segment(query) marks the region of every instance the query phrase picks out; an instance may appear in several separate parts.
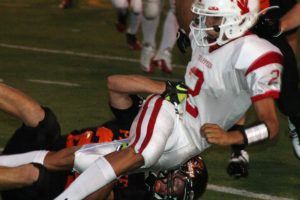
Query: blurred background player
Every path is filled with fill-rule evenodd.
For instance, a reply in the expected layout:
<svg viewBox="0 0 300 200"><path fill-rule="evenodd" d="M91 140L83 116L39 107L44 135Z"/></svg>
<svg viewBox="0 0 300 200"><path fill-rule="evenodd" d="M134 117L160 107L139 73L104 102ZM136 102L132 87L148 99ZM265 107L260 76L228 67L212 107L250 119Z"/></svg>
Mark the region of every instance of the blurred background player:
<svg viewBox="0 0 300 200"><path fill-rule="evenodd" d="M136 36L139 26L141 22L142 2L142 0L112 0L112 6L116 8L117 12L117 17L116 28L120 33L124 33L126 30L126 41L130 48L134 50L139 50L141 49L141 45Z"/></svg>
<svg viewBox="0 0 300 200"><path fill-rule="evenodd" d="M136 35L140 25L141 21L142 4L142 0L112 0L112 4L115 9L116 7L117 13L117 21L115 25L118 32L123 33L125 33L126 41L130 48L134 50L139 50L141 49L141 45ZM59 7L63 9L70 8L74 5L72 0L62 0L62 1L59 5Z"/></svg>
<svg viewBox="0 0 300 200"><path fill-rule="evenodd" d="M59 8L64 9L71 8L73 4L73 1L71 0L62 0L60 4L59 3Z"/></svg>
<svg viewBox="0 0 300 200"><path fill-rule="evenodd" d="M174 46L176 42L176 36L178 29L178 25L177 20L175 14L175 0L169 0L170 7L164 22L162 37L158 50L156 52L156 33L159 25L160 15L162 10L163 4L163 0L147 0L143 1L144 15L145 15L142 20L143 42L141 57L140 61L141 63L142 70L150 73L154 71L157 66L162 72L171 73L173 69L172 64L172 51ZM153 14L150 17L144 14L146 13L144 12Z"/></svg>

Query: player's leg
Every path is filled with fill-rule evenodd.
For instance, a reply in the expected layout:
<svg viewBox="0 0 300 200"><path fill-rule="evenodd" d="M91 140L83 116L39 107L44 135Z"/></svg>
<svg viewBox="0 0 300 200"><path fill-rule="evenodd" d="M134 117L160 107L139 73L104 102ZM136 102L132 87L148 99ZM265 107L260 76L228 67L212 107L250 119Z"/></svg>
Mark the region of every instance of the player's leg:
<svg viewBox="0 0 300 200"><path fill-rule="evenodd" d="M141 106L143 101L142 98L136 95L130 95L126 93L121 93L114 89L117 80L117 82L123 81L119 79L119 76L110 76L107 81L107 85L109 90L110 107L112 112L118 121L118 122L122 129L129 130L132 123L132 122L136 116Z"/></svg>
<svg viewBox="0 0 300 200"><path fill-rule="evenodd" d="M142 31L143 35L142 50L140 60L141 66L143 71L148 72L153 72L155 67L154 63L150 61L152 61L155 54L156 42L156 33L159 25L160 15L160 14L153 19L148 19L144 17L142 17ZM161 4L161 0L154 3L158 3ZM161 5L158 6L161 7Z"/></svg>
<svg viewBox="0 0 300 200"><path fill-rule="evenodd" d="M129 147L120 151L116 151L98 159L86 170L82 173L68 189L55 199L81 199L101 188L114 180L119 176L127 173L141 167L146 168L150 167L159 159L163 152L168 138L172 131L174 123L175 110L171 111L170 109L173 105L165 101L160 96L152 96L147 100L138 116L131 127L132 139ZM97 174L97 178L95 178L95 174Z"/></svg>
<svg viewBox="0 0 300 200"><path fill-rule="evenodd" d="M45 150L32 151L30 152L17 154L5 155L1 155L0 158L0 166L11 167L15 167L26 164L31 163L37 163L43 165L50 170L67 170L72 169L74 160L74 153L81 147L72 147L70 148L65 148L61 150L56 152L52 152Z"/></svg>
<svg viewBox="0 0 300 200"><path fill-rule="evenodd" d="M72 0L62 0L60 4L59 3L59 8L64 9L72 7L73 3Z"/></svg>
<svg viewBox="0 0 300 200"><path fill-rule="evenodd" d="M143 16L148 19L151 20L152 20L159 16L160 14L161 7L160 5L160 1L162 0L143 0Z"/></svg>
<svg viewBox="0 0 300 200"><path fill-rule="evenodd" d="M300 159L300 145L299 141L300 131L300 91L298 85L299 81L299 77L297 61L292 49L287 43L285 39L275 40L275 39L270 41L280 49L284 56L284 67L282 75L282 83L281 92L279 98L276 102L280 111L288 117L289 121L289 129L291 136L292 140L293 148L297 157Z"/></svg>
<svg viewBox="0 0 300 200"><path fill-rule="evenodd" d="M54 113L49 108L37 106L42 110L37 111L42 113L44 118L40 119L41 118L36 118L38 123L36 126L29 126L23 123L22 126L16 130L12 137L8 141L4 149L3 154L10 154L21 153L29 151L46 149L50 150L53 146L53 144L57 142L61 136L60 131L60 126L58 122ZM34 113L29 114L34 116Z"/></svg>
<svg viewBox="0 0 300 200"><path fill-rule="evenodd" d="M157 53L154 58L155 62L159 66L161 70L167 73L171 73L173 69L172 66L172 50L176 42L176 35L178 31L178 23L175 14L175 0L170 0L170 9L165 20L163 29L163 33L161 41L160 46Z"/></svg>
<svg viewBox="0 0 300 200"><path fill-rule="evenodd" d="M129 22L126 35L127 44L134 50L139 50L141 49L141 45L137 38L137 34L141 21L142 4L142 0L131 0L130 3L130 7L131 9L129 18Z"/></svg>
<svg viewBox="0 0 300 200"><path fill-rule="evenodd" d="M127 27L127 20L129 13L128 7L129 5L127 0L112 0L112 4L115 9L116 7L117 13L117 21L115 25L117 30L122 33L125 32L125 31Z"/></svg>
<svg viewBox="0 0 300 200"><path fill-rule="evenodd" d="M0 84L0 109L5 112L19 119L23 122L22 126L19 128L8 142L3 152L4 154L9 153L18 153L32 150L37 149L42 149L46 148L46 145L51 145L56 138L60 135L60 127L53 112L48 108L44 108L40 106L37 102L30 97L18 90L3 84Z"/></svg>
<svg viewBox="0 0 300 200"><path fill-rule="evenodd" d="M0 167L0 175L1 173L0 180L0 188L1 190L5 190L19 188L31 185L38 179L39 172L38 168L36 168L31 164L27 164L21 166L12 168L6 167Z"/></svg>
<svg viewBox="0 0 300 200"><path fill-rule="evenodd" d="M44 118L44 114L42 109L38 103L30 97L26 95L22 92L9 86L4 84L0 84L0 109L3 111L8 113L21 120L25 125L33 127L37 126L40 121Z"/></svg>

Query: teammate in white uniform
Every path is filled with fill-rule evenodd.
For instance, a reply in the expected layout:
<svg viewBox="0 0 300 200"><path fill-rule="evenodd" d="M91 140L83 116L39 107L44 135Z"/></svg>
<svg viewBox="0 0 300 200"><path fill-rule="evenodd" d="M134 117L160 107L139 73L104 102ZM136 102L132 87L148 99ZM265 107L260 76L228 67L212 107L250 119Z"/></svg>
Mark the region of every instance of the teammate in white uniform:
<svg viewBox="0 0 300 200"><path fill-rule="evenodd" d="M141 22L142 2L142 0L112 0L112 5L116 8L117 12L117 20L116 27L118 31L122 33L126 31L126 36L127 44L134 50L140 50L141 48L140 42L137 39L136 35ZM127 20L129 20L128 28L127 26Z"/></svg>
<svg viewBox="0 0 300 200"><path fill-rule="evenodd" d="M278 121L273 99L278 96L280 88L280 75L282 68L281 62L282 56L277 48L266 41L253 35L245 35L247 31L256 21L258 6L258 0L245 1L219 0L204 0L194 2L192 11L199 16L191 23L193 53L191 61L188 65L185 80L188 87L188 97L180 104L172 103L157 95L152 95L147 99L133 123L130 130L129 147L116 151L112 148L112 153L107 154L109 148L104 148L100 145L92 148L83 149L76 153L75 164L79 170L85 170L68 189L55 199L70 200L83 199L88 195L105 186L121 175L141 171L169 169L175 168L194 156L200 153L212 144L222 145L243 144L250 144L274 137L278 131ZM128 76L126 81L113 84L109 78L110 91L117 97L116 102L126 98L125 92L146 92L161 93L165 90L164 83L160 83L135 76ZM226 132L245 112L251 104L251 100L256 111L260 123L239 131Z"/></svg>
<svg viewBox="0 0 300 200"><path fill-rule="evenodd" d="M175 44L176 40L176 36L178 29L178 25L177 20L175 14L175 0L169 0L170 7L165 20L163 28L162 36L159 48L156 51L156 35L157 29L159 25L160 15L163 3L163 0L145 0L143 3L144 12L144 16L142 20L143 42L142 51L140 60L141 66L143 71L152 73L155 69L157 67L164 72L168 73L172 73L173 68L172 65L172 50ZM147 17L150 13L151 17Z"/></svg>

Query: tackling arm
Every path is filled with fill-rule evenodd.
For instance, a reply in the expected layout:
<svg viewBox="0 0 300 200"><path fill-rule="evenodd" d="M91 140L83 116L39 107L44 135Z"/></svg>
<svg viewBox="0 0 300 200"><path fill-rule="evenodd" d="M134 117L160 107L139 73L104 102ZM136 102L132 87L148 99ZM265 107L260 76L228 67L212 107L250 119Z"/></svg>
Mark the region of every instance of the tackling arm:
<svg viewBox="0 0 300 200"><path fill-rule="evenodd" d="M160 94L164 92L166 88L166 84L164 82L160 81L155 81L140 75L113 75L108 77L107 81L107 85L109 92L110 102L111 106L120 109L125 109L129 108L132 104L132 101L128 94L144 93L147 93Z"/></svg>
<svg viewBox="0 0 300 200"><path fill-rule="evenodd" d="M280 26L282 32L285 32L297 27L300 26L300 3L298 2L292 9L281 18L280 23L281 23Z"/></svg>
<svg viewBox="0 0 300 200"><path fill-rule="evenodd" d="M180 28L184 29L187 34L189 34L190 30L189 25L193 18L193 15L191 11L191 7L194 0L176 0L176 4L175 2L176 8L176 15L178 22Z"/></svg>

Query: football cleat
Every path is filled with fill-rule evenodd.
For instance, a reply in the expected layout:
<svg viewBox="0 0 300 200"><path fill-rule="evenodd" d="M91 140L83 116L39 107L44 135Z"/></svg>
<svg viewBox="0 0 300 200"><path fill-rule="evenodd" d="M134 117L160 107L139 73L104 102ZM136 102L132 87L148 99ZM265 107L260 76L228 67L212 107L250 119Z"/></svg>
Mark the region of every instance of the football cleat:
<svg viewBox="0 0 300 200"><path fill-rule="evenodd" d="M127 43L131 48L131 49L139 51L142 48L140 43L137 39L136 34L131 34L127 33L126 36Z"/></svg>
<svg viewBox="0 0 300 200"><path fill-rule="evenodd" d="M150 73L154 72L154 70L156 66L153 60L153 59L155 52L154 48L152 46L148 45L143 45L142 50L140 61L142 69L145 72Z"/></svg>
<svg viewBox="0 0 300 200"><path fill-rule="evenodd" d="M227 167L227 171L228 175L233 177L236 178L247 177L248 175L249 161L249 157L248 153L244 150L241 150L239 153L233 152L229 161L229 163Z"/></svg>
<svg viewBox="0 0 300 200"><path fill-rule="evenodd" d="M293 148L294 151L298 159L299 158L300 160L300 146L299 133L297 133L295 126L292 124L290 120L288 120L288 123L290 135L292 140Z"/></svg>
<svg viewBox="0 0 300 200"><path fill-rule="evenodd" d="M154 58L155 65L157 65L160 69L162 71L166 73L172 73L173 69L172 67L171 60L172 55L169 49L165 49L164 51L160 51Z"/></svg>
<svg viewBox="0 0 300 200"><path fill-rule="evenodd" d="M64 9L73 7L72 6L72 0L64 0L59 4L59 8Z"/></svg>

